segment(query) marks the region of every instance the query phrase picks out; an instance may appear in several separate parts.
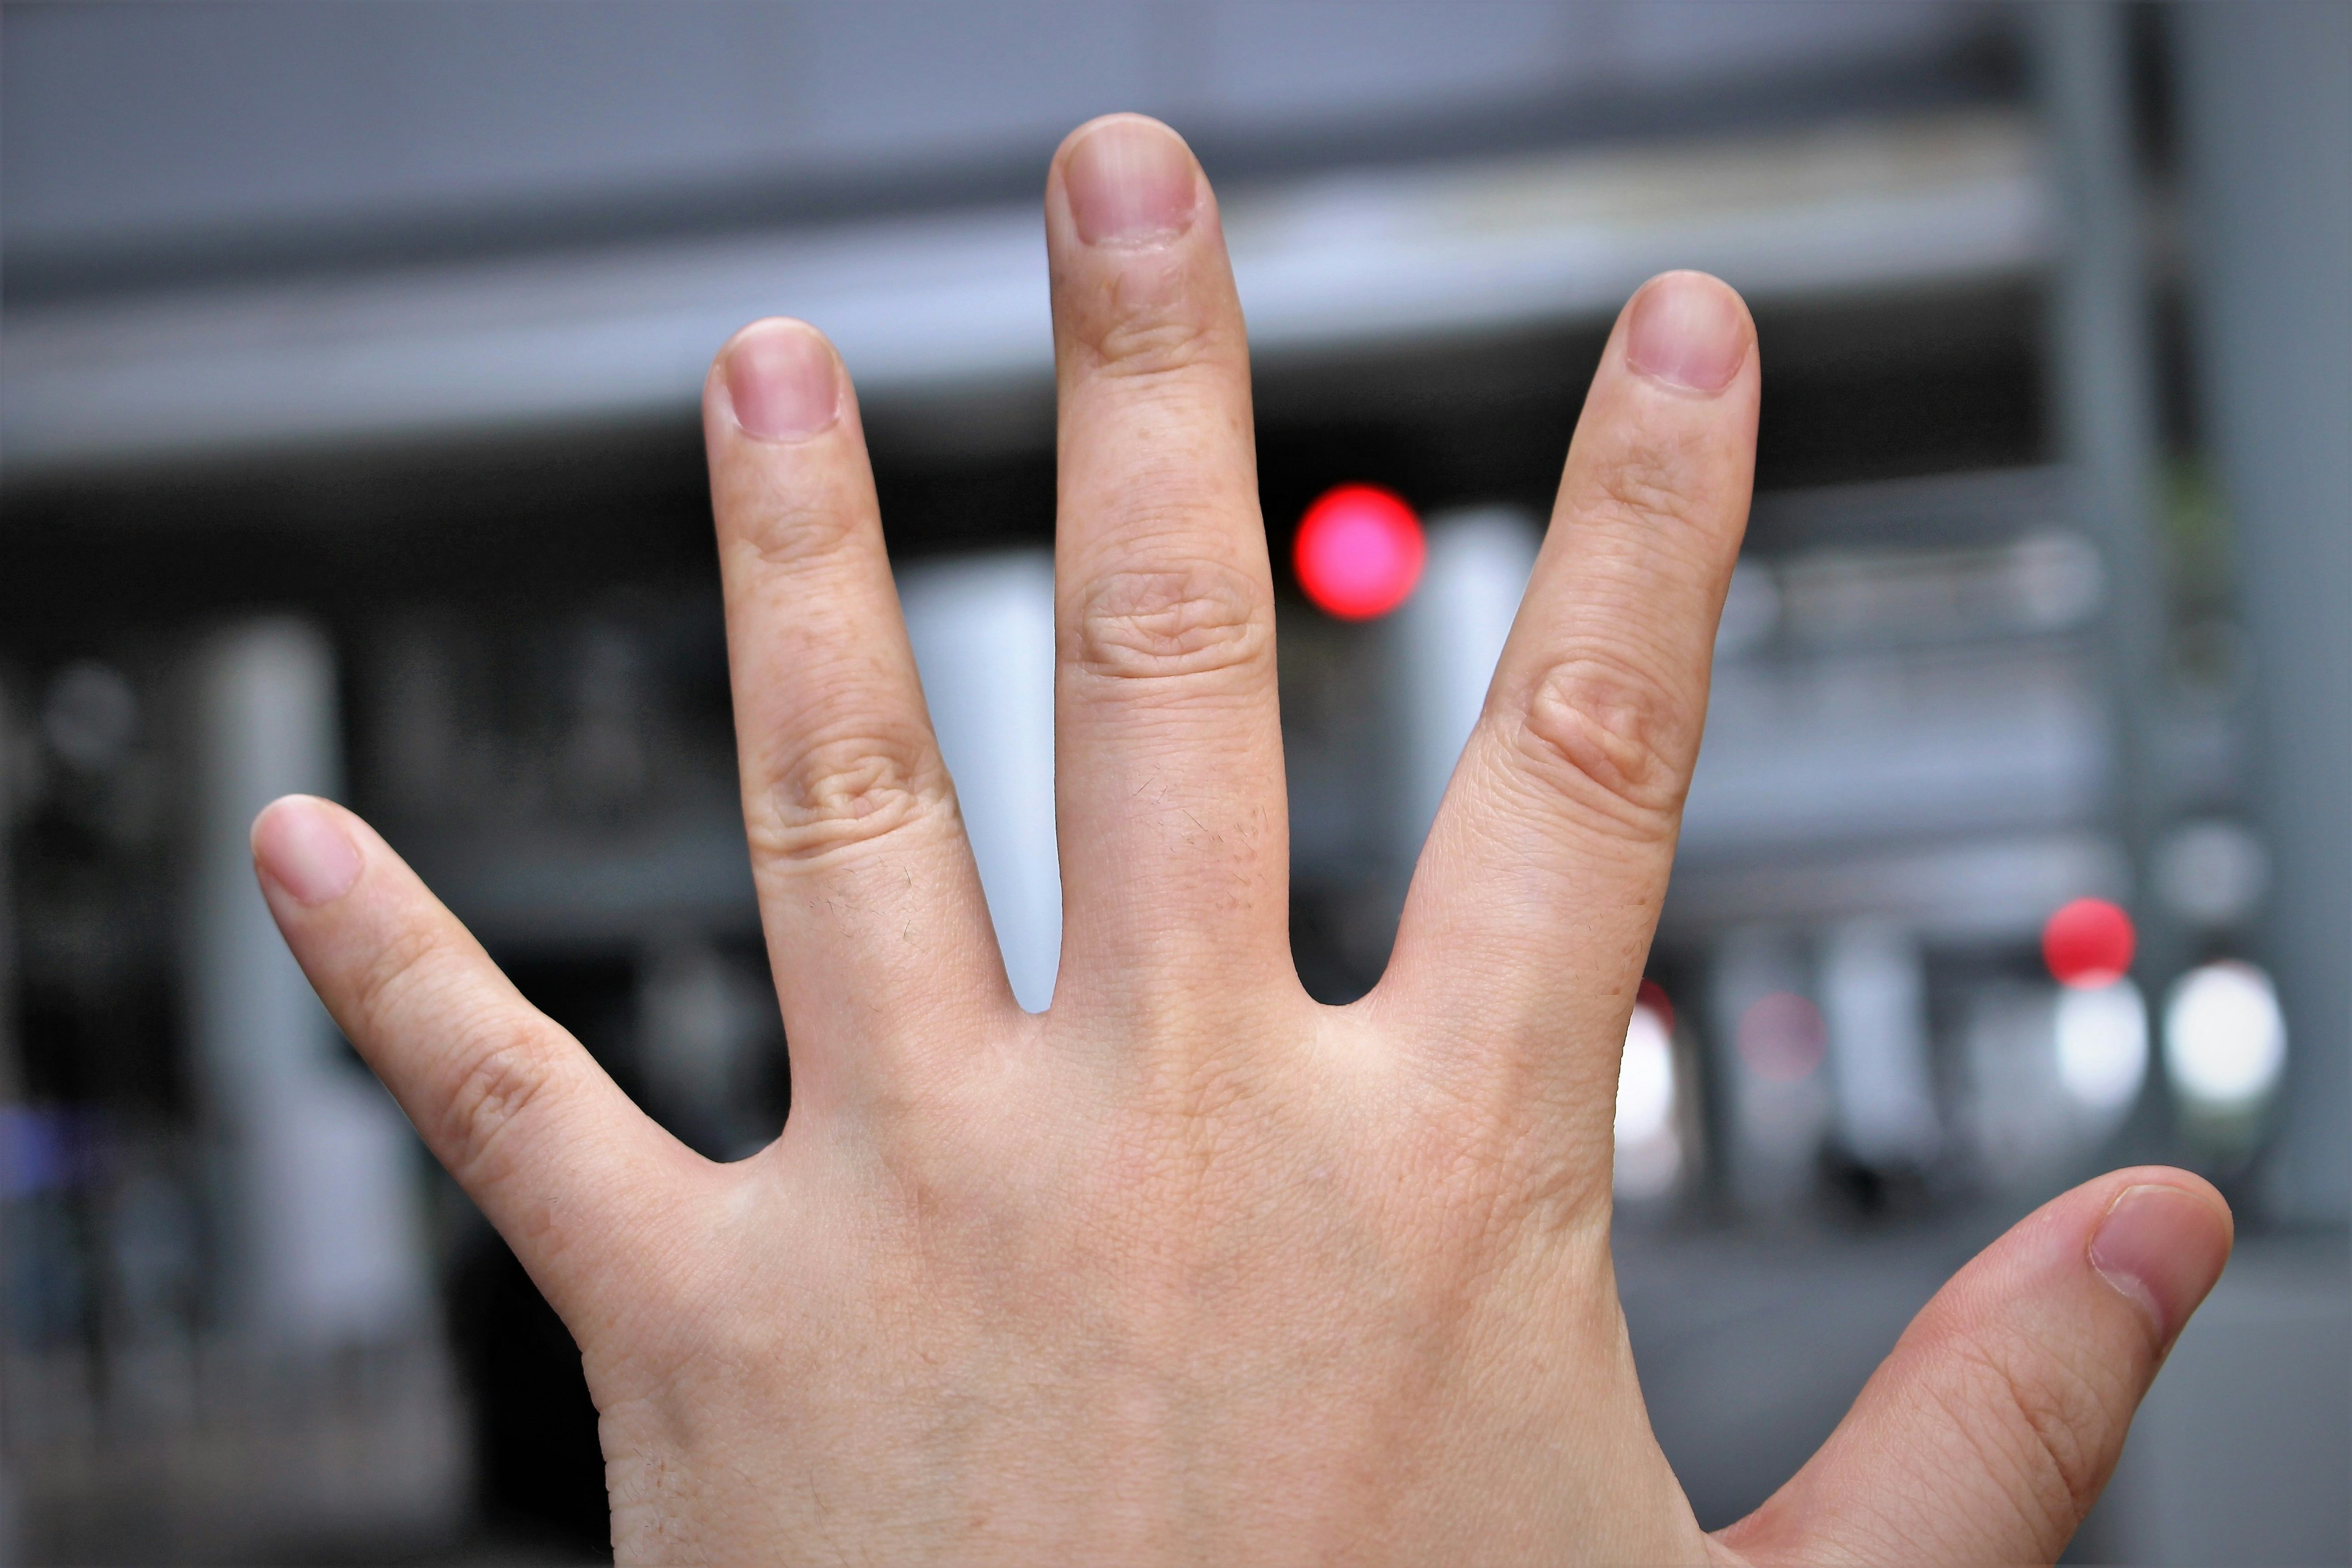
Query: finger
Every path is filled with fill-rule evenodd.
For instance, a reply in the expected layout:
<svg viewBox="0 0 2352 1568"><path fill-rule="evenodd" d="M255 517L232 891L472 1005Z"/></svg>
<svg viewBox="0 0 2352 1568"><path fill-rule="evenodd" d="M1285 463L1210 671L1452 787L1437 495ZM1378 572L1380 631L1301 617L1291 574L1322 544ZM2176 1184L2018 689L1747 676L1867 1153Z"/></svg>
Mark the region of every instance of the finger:
<svg viewBox="0 0 2352 1568"><path fill-rule="evenodd" d="M2111 1173L2052 1201L1978 1257L1920 1312L1836 1431L1802 1470L1759 1510L1722 1533L1725 1543L1759 1563L2002 1564L2053 1562L2108 1480L2137 1408L2180 1329L2217 1280L2231 1250L2233 1225L2226 1204L2208 1184L2176 1169L2143 1168Z"/></svg>
<svg viewBox="0 0 2352 1568"><path fill-rule="evenodd" d="M1415 1013L1426 1031L1491 1056L1490 1041L1518 1047L1513 1059L1565 1086L1576 1117L1606 1138L1616 1056L1662 900L1705 712L1712 638L1747 519L1760 378L1752 324L1738 295L1711 277L1676 272L1652 280L1633 298L1612 332L1578 426L1546 542L1487 697L1416 870L1380 1005ZM1581 1052L1562 1052L1560 1040L1592 1042Z"/></svg>
<svg viewBox="0 0 2352 1568"><path fill-rule="evenodd" d="M1046 197L1059 395L1057 792L1066 907L1065 984L1085 989L1115 973L1125 998L1187 984L1232 997L1291 974L1287 955L1287 831L1276 688L1271 577L1257 499L1244 331L1213 195L1185 144L1158 121L1120 114L1079 128L1055 158Z"/></svg>
<svg viewBox="0 0 2352 1568"><path fill-rule="evenodd" d="M374 832L346 809L299 795L277 801L257 818L250 839L263 893L287 942L341 1029L390 1090L432 1152L502 1234L561 1312L630 1263L632 1238L659 1234L706 1163L645 1116L572 1037L527 1003L473 939Z"/></svg>
<svg viewBox="0 0 2352 1568"><path fill-rule="evenodd" d="M825 1103L903 1066L914 1043L965 1036L991 1012L1014 1009L948 775L932 733L886 557L866 449L846 377L830 343L805 323L772 319L745 329L722 351L706 384L705 421L726 608L745 819L766 933L786 1024L797 1106Z"/></svg>

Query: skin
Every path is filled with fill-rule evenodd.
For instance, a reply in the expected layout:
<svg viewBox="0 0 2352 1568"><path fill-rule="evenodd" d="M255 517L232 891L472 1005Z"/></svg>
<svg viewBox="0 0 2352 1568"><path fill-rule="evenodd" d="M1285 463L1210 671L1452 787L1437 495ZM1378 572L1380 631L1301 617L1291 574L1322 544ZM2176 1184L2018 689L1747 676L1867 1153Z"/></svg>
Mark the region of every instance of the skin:
<svg viewBox="0 0 2352 1568"><path fill-rule="evenodd" d="M1172 132L1129 115L1082 126L1055 158L1045 198L1060 393L1056 773L1066 937L1052 1009L1029 1016L1012 998L899 619L853 395L829 344L799 322L755 323L720 353L705 399L750 846L792 1057L795 1105L777 1142L735 1164L705 1162L644 1117L568 1035L530 1008L380 837L341 808L299 796L272 805L254 829L262 889L318 991L437 1155L499 1226L576 1336L601 1417L616 1555L622 1563L2000 1563L2053 1559L2106 1480L2137 1400L2228 1255L2231 1216L2210 1187L2176 1170L2117 1172L2054 1200L1980 1256L1923 1310L1822 1450L1761 1510L1713 1537L1702 1532L1651 1433L1616 1295L1609 1246L1613 1085L1702 729L1713 634L1748 508L1760 371L1751 321L1727 288L1693 273L1653 279L1620 318L1574 437L1548 541L1486 706L1418 868L1388 974L1361 1002L1332 1009L1302 993L1287 951L1287 839L1266 542L1256 499L1244 332L1209 186Z"/></svg>

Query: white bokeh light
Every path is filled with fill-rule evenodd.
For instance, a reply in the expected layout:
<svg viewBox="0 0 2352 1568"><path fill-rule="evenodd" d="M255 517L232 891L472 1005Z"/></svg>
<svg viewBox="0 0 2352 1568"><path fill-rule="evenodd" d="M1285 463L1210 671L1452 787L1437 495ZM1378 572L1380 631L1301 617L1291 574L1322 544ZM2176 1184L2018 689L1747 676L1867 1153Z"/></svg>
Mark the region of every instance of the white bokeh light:
<svg viewBox="0 0 2352 1568"><path fill-rule="evenodd" d="M1664 1020L1649 1005L1636 1005L1630 1022L1622 1056L1614 1119L1616 1147L1614 1189L1620 1197L1636 1199L1659 1197L1672 1189L1681 1172L1682 1150L1676 1121L1676 1072L1670 1034Z"/></svg>
<svg viewBox="0 0 2352 1568"><path fill-rule="evenodd" d="M2063 1087L2078 1103L2094 1111L2109 1112L2129 1104L2140 1089L2147 1070L2148 1026L2146 1004L2137 986L2126 979L2093 988L2062 989L2055 1005L2054 1029L2058 1072Z"/></svg>
<svg viewBox="0 0 2352 1568"><path fill-rule="evenodd" d="M2164 1026L2165 1067L2173 1085L2185 1100L2215 1109L2235 1109L2261 1100L2274 1086L2285 1060L2285 1026L2272 981L2262 970L2242 962L2221 961L2195 969L2176 983L2167 1005Z"/></svg>

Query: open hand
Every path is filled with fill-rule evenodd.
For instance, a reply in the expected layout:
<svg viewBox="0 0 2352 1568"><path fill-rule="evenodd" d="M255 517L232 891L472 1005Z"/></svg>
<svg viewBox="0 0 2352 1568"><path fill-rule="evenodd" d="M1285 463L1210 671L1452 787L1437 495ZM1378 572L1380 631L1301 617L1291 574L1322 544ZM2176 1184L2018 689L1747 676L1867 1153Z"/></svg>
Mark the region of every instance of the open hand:
<svg viewBox="0 0 2352 1568"><path fill-rule="evenodd" d="M2161 1356L2224 1263L2231 1222L2210 1186L2173 1170L2119 1172L2056 1199L1985 1252L1926 1308L1824 1448L1757 1515L1706 1536L1651 1435L1611 1271L1612 1116L1619 1052L1664 894L1706 704L1711 642L1748 508L1760 374L1752 322L1730 289L1695 273L1653 279L1617 321L1572 442L1550 531L1486 703L1417 870L1387 976L1360 1003L1334 1009L1303 994L1287 949L1289 862L1267 549L1257 501L1244 333L1211 191L1181 141L1154 121L1120 115L1080 128L1055 156L1045 194L1059 384L1057 786L1066 940L1051 1011L1024 1013L1009 989L894 598L856 403L834 350L804 324L760 321L721 352L705 396L750 846L791 1052L793 1110L776 1142L731 1165L702 1160L649 1121L565 1033L530 1007L381 839L344 810L300 796L273 805L253 833L263 888L288 940L336 1018L571 1326L600 1413L617 1553L624 1563L2009 1563L2053 1558L2100 1489Z"/></svg>

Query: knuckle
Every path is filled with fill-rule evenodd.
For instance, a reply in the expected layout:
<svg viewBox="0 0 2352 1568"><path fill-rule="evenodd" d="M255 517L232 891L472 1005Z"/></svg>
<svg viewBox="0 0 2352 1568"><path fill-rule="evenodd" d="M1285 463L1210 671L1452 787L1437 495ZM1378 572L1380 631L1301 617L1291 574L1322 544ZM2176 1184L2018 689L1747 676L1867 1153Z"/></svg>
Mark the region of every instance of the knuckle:
<svg viewBox="0 0 2352 1568"><path fill-rule="evenodd" d="M1213 340L1201 322L1187 316L1170 312L1151 311L1113 320L1097 333L1092 343L1096 370L1113 377L1147 379L1180 374L1207 360Z"/></svg>
<svg viewBox="0 0 2352 1568"><path fill-rule="evenodd" d="M538 1030L526 1022L501 1020L474 1041L469 1061L445 1098L437 1142L446 1152L453 1171L468 1183L496 1180L495 1165L503 1134L526 1114L547 1083L546 1052Z"/></svg>
<svg viewBox="0 0 2352 1568"><path fill-rule="evenodd" d="M2079 1380L2063 1373L2026 1377L2003 1368L2002 1383L2021 1429L2028 1440L2026 1458L2032 1471L2030 1484L2053 1517L2070 1521L2087 1510L2105 1479L2098 1447L2091 1436L2102 1424L2102 1412L2095 1394Z"/></svg>
<svg viewBox="0 0 2352 1568"><path fill-rule="evenodd" d="M1597 467L1580 510L1586 515L1612 516L1653 529L1660 522L1698 528L1706 522L1710 508L1696 486L1693 457L1675 441L1644 438L1633 440Z"/></svg>
<svg viewBox="0 0 2352 1568"><path fill-rule="evenodd" d="M786 863L824 859L883 839L952 809L951 789L934 746L910 730L892 728L864 734L827 737L803 746L773 769L765 809L751 827L752 848L765 860Z"/></svg>
<svg viewBox="0 0 2352 1568"><path fill-rule="evenodd" d="M2095 1392L2085 1381L2035 1356L2021 1369L2011 1353L1980 1344L1968 1344L1960 1352L1969 1373L1944 1398L1958 1430L1968 1435L1983 1465L2022 1517L2046 1524L2059 1537L2071 1532L2105 1485L2106 1468L2105 1410Z"/></svg>
<svg viewBox="0 0 2352 1568"><path fill-rule="evenodd" d="M373 1028L398 1004L400 995L423 974L445 944L445 935L425 921L404 924L379 947L358 976L352 994L356 1017Z"/></svg>
<svg viewBox="0 0 2352 1568"><path fill-rule="evenodd" d="M782 494L774 486L762 486L758 493L745 498L732 511L740 521L736 530L744 545L762 565L792 566L826 558L850 545L864 529L864 520L859 510L829 494L802 495Z"/></svg>
<svg viewBox="0 0 2352 1568"><path fill-rule="evenodd" d="M1174 566L1116 571L1093 585L1076 621L1076 665L1090 673L1119 680L1204 676L1261 664L1271 648L1272 628L1254 584L1239 570L1206 561Z"/></svg>
<svg viewBox="0 0 2352 1568"><path fill-rule="evenodd" d="M1686 788L1693 729L1679 704L1660 680L1612 658L1580 652L1554 661L1533 680L1509 727L1518 752L1540 780L1632 837L1654 839L1670 836Z"/></svg>
<svg viewBox="0 0 2352 1568"><path fill-rule="evenodd" d="M1148 378L1180 374L1217 358L1223 337L1212 313L1185 284L1180 271L1164 266L1123 268L1095 299L1095 309L1079 310L1081 341L1089 370L1114 377L1139 376Z"/></svg>

